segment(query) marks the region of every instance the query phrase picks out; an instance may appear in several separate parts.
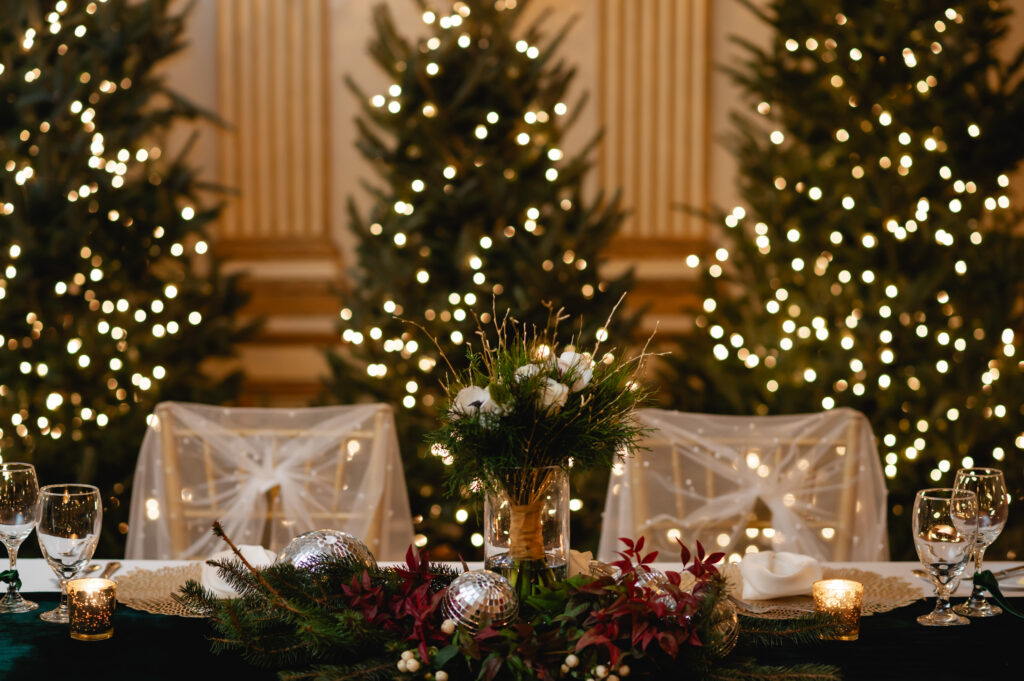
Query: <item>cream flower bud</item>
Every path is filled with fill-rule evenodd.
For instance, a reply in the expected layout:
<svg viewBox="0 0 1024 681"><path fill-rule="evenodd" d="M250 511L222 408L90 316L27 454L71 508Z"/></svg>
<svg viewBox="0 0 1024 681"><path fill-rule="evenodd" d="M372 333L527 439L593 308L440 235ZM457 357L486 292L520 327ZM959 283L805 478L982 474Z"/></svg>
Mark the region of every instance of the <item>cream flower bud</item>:
<svg viewBox="0 0 1024 681"><path fill-rule="evenodd" d="M590 366L590 362L589 358L581 354L569 351L565 351L557 358L557 365L560 376L564 376L569 373L574 382L569 386L573 392L577 392L583 389L591 381L593 372Z"/></svg>
<svg viewBox="0 0 1024 681"><path fill-rule="evenodd" d="M468 386L459 390L450 411L450 417L456 419L468 415L473 415L479 412L484 413L492 411L495 405L491 400L489 391L486 387L482 388L477 386Z"/></svg>
<svg viewBox="0 0 1024 681"><path fill-rule="evenodd" d="M569 392L568 386L549 378L545 378L541 385L536 397L537 404L542 410L550 412L557 412L564 406L567 400Z"/></svg>
<svg viewBox="0 0 1024 681"><path fill-rule="evenodd" d="M518 367L514 373L514 377L517 382L521 382L537 375L540 371L540 367L536 364L526 364Z"/></svg>

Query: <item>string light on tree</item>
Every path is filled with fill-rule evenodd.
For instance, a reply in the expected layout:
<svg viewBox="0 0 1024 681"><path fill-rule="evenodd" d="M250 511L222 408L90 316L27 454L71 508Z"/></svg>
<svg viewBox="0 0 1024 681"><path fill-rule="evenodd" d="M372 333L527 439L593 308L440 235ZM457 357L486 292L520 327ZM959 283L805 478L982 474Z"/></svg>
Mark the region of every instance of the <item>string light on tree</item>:
<svg viewBox="0 0 1024 681"><path fill-rule="evenodd" d="M1021 361L1024 237L1015 228L1008 178L1024 156L1024 145L1012 143L1020 115L1019 67L999 68L995 47L1006 18L1006 4L972 0L946 9L921 0L894 6L877 0L862 3L814 2L786 3L770 2L768 17L780 36L772 50L754 55L745 85L753 106L737 145L746 217L732 211L722 217L725 258L715 252L687 258L687 266L698 270L707 288L695 336L671 364L682 377L676 403L695 410L771 413L809 411L847 406L865 411L885 448L883 463L894 513L904 513L915 489L948 481L957 461L991 466L1023 454L1021 391L1024 387L1024 365ZM966 66L968 53L1001 74L996 80ZM1024 479L1017 467L1007 473L1015 499L1024 493ZM893 534L893 547L905 545L906 539ZM739 345L721 340L742 337Z"/></svg>
<svg viewBox="0 0 1024 681"><path fill-rule="evenodd" d="M204 356L228 353L232 336L230 317L243 301L232 286L220 281L215 269L207 276L196 270L193 257L208 250L202 226L216 214L196 207L196 180L186 163L163 164L159 141L173 121L198 113L186 102L161 103L162 87L150 75L160 60L172 53L183 26L159 3L122 1L71 3L60 0L45 16L35 12L33 3L13 3L0 19L0 29L21 39L0 47L0 97L14 107L0 140L0 354L0 458L32 461L43 479L72 478L97 483L108 497L106 519L114 526L121 517L118 499L127 493L147 413L156 400L211 398L227 394L197 369ZM103 533L113 552L118 532Z"/></svg>
<svg viewBox="0 0 1024 681"><path fill-rule="evenodd" d="M446 362L428 336L438 341L450 362L461 365L467 344L478 344L477 325L491 326L494 313L515 308L523 323L545 327L548 301L586 319L582 337L590 339L628 283L628 276L610 280L600 275L601 251L622 222L618 202L582 198L582 182L590 161L563 148L569 107L572 72L550 55L555 43L544 36L541 25L527 27L514 0L427 3L421 16L426 35L411 41L398 34L386 9L378 10L373 56L391 84L385 93L364 93L353 80L348 82L364 105L360 149L379 172L380 195L366 215L354 208L352 226L359 237L359 270L343 305L339 329L344 351L331 357L331 390L342 403L369 396L395 404L415 514L424 518L421 529L436 552L470 551L471 523L455 523L455 506L440 500L436 484L443 459L424 451L422 434L435 427L440 390L436 367ZM634 320L624 316L615 331L626 334ZM407 45L393 60L383 45ZM399 111L388 113L390 102L401 104ZM424 332L402 319L424 326Z"/></svg>

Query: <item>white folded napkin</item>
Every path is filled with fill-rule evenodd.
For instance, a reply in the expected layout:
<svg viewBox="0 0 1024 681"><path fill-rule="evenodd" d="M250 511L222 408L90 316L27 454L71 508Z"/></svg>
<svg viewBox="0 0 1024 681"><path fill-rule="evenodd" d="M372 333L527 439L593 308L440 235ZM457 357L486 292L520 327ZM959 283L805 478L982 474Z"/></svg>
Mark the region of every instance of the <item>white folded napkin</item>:
<svg viewBox="0 0 1024 681"><path fill-rule="evenodd" d="M593 555L591 551L584 552L580 552L570 549L569 554L569 565L568 576L573 577L581 574L586 575L590 575L590 564L593 559Z"/></svg>
<svg viewBox="0 0 1024 681"><path fill-rule="evenodd" d="M800 595L811 595L813 583L822 578L821 566L815 558L805 555L786 552L765 551L757 553L746 554L740 563L740 569L743 581L742 598L746 600L763 600Z"/></svg>
<svg viewBox="0 0 1024 681"><path fill-rule="evenodd" d="M219 573L219 568L204 562L201 569L200 582L207 590L211 591L219 598L234 598L240 595ZM247 561L255 568L263 568L272 564L277 559L275 553L257 545L240 545L238 548ZM230 550L225 550L211 555L208 560L237 560L237 556Z"/></svg>

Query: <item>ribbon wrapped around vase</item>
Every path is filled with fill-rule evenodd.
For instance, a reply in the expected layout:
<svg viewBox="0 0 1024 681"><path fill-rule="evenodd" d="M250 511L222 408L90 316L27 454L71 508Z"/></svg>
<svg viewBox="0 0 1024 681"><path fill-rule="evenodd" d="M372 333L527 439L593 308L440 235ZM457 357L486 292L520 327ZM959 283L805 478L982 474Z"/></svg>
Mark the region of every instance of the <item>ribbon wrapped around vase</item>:
<svg viewBox="0 0 1024 681"><path fill-rule="evenodd" d="M525 469L506 472L485 496L484 512L485 520L485 566L502 574L519 590L526 594L525 574L540 575L540 582L567 578L569 550L568 474L559 467L548 467L540 469ZM530 566L526 572L522 571L523 566ZM532 576L528 580L538 581Z"/></svg>

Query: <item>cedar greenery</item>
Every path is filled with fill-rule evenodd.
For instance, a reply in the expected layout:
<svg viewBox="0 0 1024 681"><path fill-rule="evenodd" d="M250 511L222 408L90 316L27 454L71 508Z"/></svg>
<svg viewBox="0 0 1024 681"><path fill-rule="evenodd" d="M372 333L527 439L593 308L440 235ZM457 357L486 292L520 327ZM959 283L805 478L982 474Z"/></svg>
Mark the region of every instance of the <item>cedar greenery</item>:
<svg viewBox="0 0 1024 681"><path fill-rule="evenodd" d="M580 345L584 340L574 335L565 346L559 345L558 326L568 318L561 310L549 309L549 320L544 330L529 329L506 314L494 323L495 346L488 339L488 334L479 330L480 350L467 350L468 369L457 373L453 368L445 389L449 403L438 428L427 437L447 464L447 487L451 494L503 489L520 503L528 503L533 487L529 472L550 467L586 469L609 468L637 443L646 430L632 418L633 410L648 400L649 392L639 379L646 353L627 359L619 359L613 349L602 354L600 340L586 351ZM565 394L564 404L559 405L552 395ZM606 333L611 317L600 330ZM478 396L483 400L466 402Z"/></svg>
<svg viewBox="0 0 1024 681"><path fill-rule="evenodd" d="M682 549L683 572L666 572L668 582L653 588L637 578L657 556L656 552L643 555L643 539L626 543L618 579L579 575L549 588L540 587L521 603L519 621L499 630L489 626L474 635L460 628L451 636L444 634L440 602L456 572L409 551L404 567L369 568L358 562L324 557L303 569L279 563L262 570L253 569L215 523L215 530L234 550L239 560L215 561L222 575L243 595L237 599L219 599L192 580L175 597L192 610L208 615L215 632L211 638L213 652L236 651L254 665L277 670L285 681L330 681L435 678L440 670L452 681L524 681L536 679L582 679L594 676L598 664L619 671L628 664L630 679L751 679L832 681L839 678L836 668L818 665L775 667L758 665L749 654L758 641L746 642L742 628L738 651L716 658L722 634L708 625L724 595L725 582L713 565L722 555L705 555L701 547L691 563L689 551ZM760 620L760 631L803 632L790 639L795 644L814 641L831 631L830 625L812 617L793 620ZM423 661L415 673L398 671L397 661L413 651ZM693 590L681 589L681 574L693 575ZM570 653L578 660L572 668L562 666Z"/></svg>

